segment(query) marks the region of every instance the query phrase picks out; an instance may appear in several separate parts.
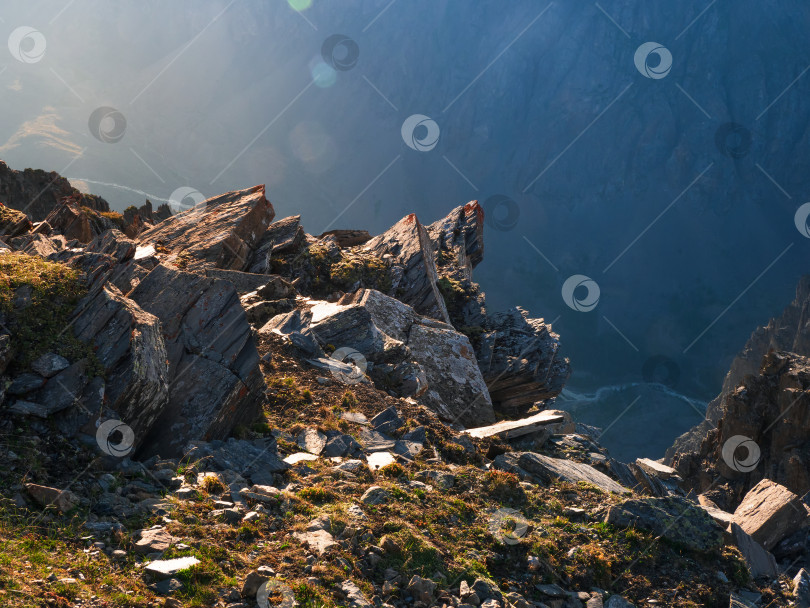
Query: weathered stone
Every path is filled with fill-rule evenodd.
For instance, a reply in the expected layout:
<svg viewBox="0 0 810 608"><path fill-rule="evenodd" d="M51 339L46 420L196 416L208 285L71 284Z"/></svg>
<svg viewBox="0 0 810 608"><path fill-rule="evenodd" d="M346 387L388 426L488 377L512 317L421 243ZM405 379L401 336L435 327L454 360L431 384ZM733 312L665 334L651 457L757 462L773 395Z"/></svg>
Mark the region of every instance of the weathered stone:
<svg viewBox="0 0 810 608"><path fill-rule="evenodd" d="M247 270L251 259L274 216L273 207L265 197L265 187L261 185L243 190L231 192L210 198L181 213L172 216L151 229L145 231L139 235L138 240L141 245L160 244L171 251L174 258L182 252L190 268L201 267L213 267L234 270Z"/></svg>
<svg viewBox="0 0 810 608"><path fill-rule="evenodd" d="M483 438L496 436L506 440L515 438L524 435L536 432L547 425L556 423L563 422L565 418L562 414L552 413L546 411L542 411L537 414L520 420L515 420L505 421L485 427L480 427L464 430L464 433L476 438Z"/></svg>
<svg viewBox="0 0 810 608"><path fill-rule="evenodd" d="M161 527L153 527L155 528L140 530L140 539L135 543L134 548L135 552L143 554L156 553L162 553L168 549L175 541L175 540L168 531Z"/></svg>
<svg viewBox="0 0 810 608"><path fill-rule="evenodd" d="M404 421L400 417L398 412L394 406L392 406L379 413L370 420L370 425L377 432L385 434L390 434L398 430L404 425Z"/></svg>
<svg viewBox="0 0 810 608"><path fill-rule="evenodd" d="M449 324L450 321L444 300L436 284L438 278L436 268L432 243L426 230L418 220L415 214L410 214L386 231L358 248L363 252L381 258L387 255L392 257L394 266L391 270L393 279L390 293L397 293L400 300L409 305L418 313L444 322Z"/></svg>
<svg viewBox="0 0 810 608"><path fill-rule="evenodd" d="M668 479L678 472L673 468L663 464L657 461L646 458L638 458L634 463L650 475L653 475L661 479Z"/></svg>
<svg viewBox="0 0 810 608"><path fill-rule="evenodd" d="M42 507L46 507L52 504L62 513L69 511L79 503L79 498L73 493L68 490L60 490L56 488L30 483L26 483L25 488L34 500Z"/></svg>
<svg viewBox="0 0 810 608"><path fill-rule="evenodd" d="M209 443L200 441L193 441L188 443L186 451L186 457L193 461L204 459L209 470L228 471L235 471L242 475L250 478L254 484L269 485L259 480L268 477L272 478L272 474L286 470L290 467L278 457L274 441L266 440L253 442L245 440L238 440L232 437L225 441L213 441Z"/></svg>
<svg viewBox="0 0 810 608"><path fill-rule="evenodd" d="M652 498L630 499L609 508L604 522L620 527L635 527L645 530L696 551L706 552L719 548L723 543L723 529L703 510L690 501L682 497L671 496L664 498Z"/></svg>
<svg viewBox="0 0 810 608"><path fill-rule="evenodd" d="M86 246L85 251L107 254L112 256L116 261L120 263L133 258L138 244L120 231L116 229L110 229L98 235Z"/></svg>
<svg viewBox="0 0 810 608"><path fill-rule="evenodd" d="M190 568L200 562L196 557L190 556L166 560L156 560L146 565L145 572L160 580L173 577L183 570Z"/></svg>
<svg viewBox="0 0 810 608"><path fill-rule="evenodd" d="M324 239L331 236L341 248L350 247L361 245L369 241L373 237L365 230L356 230L337 229L327 231L316 237L319 239Z"/></svg>
<svg viewBox="0 0 810 608"><path fill-rule="evenodd" d="M390 492L379 486L370 486L364 493L361 498L361 501L366 504L377 505L387 502L390 498Z"/></svg>
<svg viewBox="0 0 810 608"><path fill-rule="evenodd" d="M32 370L38 374L46 378L50 378L66 368L70 365L69 361L60 355L53 353L45 353L34 361L31 365Z"/></svg>
<svg viewBox="0 0 810 608"><path fill-rule="evenodd" d="M153 269L128 296L142 307L159 318L169 363L168 385L169 389L168 403L143 448L145 454L179 455L188 440L200 438L213 439L225 437L238 425L247 425L258 415L264 387L256 345L235 289L231 283L169 268L161 264Z"/></svg>
<svg viewBox="0 0 810 608"><path fill-rule="evenodd" d="M634 604L631 603L621 596L617 595L612 595L604 604L604 608L635 608Z"/></svg>
<svg viewBox="0 0 810 608"><path fill-rule="evenodd" d="M417 600L426 604L430 604L433 599L436 589L436 583L429 579L425 579L415 574L410 580L405 591Z"/></svg>
<svg viewBox="0 0 810 608"><path fill-rule="evenodd" d="M327 442L327 436L313 428L308 428L300 432L297 439L297 443L300 448L316 456L322 453Z"/></svg>
<svg viewBox="0 0 810 608"><path fill-rule="evenodd" d="M282 461L292 466L293 466L301 462L313 461L318 460L318 456L314 454L306 452L299 452L286 456Z"/></svg>
<svg viewBox="0 0 810 608"><path fill-rule="evenodd" d="M359 587L352 580L344 580L339 586L339 588L345 597L349 607L352 608L372 608L373 604L366 598Z"/></svg>
<svg viewBox="0 0 810 608"><path fill-rule="evenodd" d="M621 494L628 493L629 490L612 479L589 465L568 460L554 458L531 452L512 453L516 461L517 466L531 475L536 477L544 483L548 483L553 478L574 483L582 481L589 483L606 492L615 492Z"/></svg>
<svg viewBox="0 0 810 608"><path fill-rule="evenodd" d="M46 380L38 374L28 373L23 373L16 376L6 390L7 393L11 395L23 395L34 391L45 385Z"/></svg>
<svg viewBox="0 0 810 608"><path fill-rule="evenodd" d="M31 222L25 214L0 203L0 235L6 239L10 239L21 235L31 230L33 226Z"/></svg>
<svg viewBox="0 0 810 608"><path fill-rule="evenodd" d="M205 276L216 279L220 279L229 281L240 295L256 291L266 284L268 279L267 275L244 272L237 270L229 270L217 268L205 268Z"/></svg>
<svg viewBox="0 0 810 608"><path fill-rule="evenodd" d="M324 529L309 531L299 533L293 533L293 537L297 539L303 544L309 547L313 551L321 555L337 544L332 535Z"/></svg>
<svg viewBox="0 0 810 608"><path fill-rule="evenodd" d="M775 558L749 535L736 523L732 522L729 527L729 530L734 543L742 555L750 571L752 576L757 577L761 576L774 577L778 575L778 570Z"/></svg>
<svg viewBox="0 0 810 608"><path fill-rule="evenodd" d="M796 575L793 580L794 587L793 592L793 596L796 603L796 608L810 608L810 574L806 569L802 568Z"/></svg>
<svg viewBox="0 0 810 608"><path fill-rule="evenodd" d="M258 244L248 270L252 273L267 274L271 272L271 259L273 255L277 255L297 250L305 241L305 234L300 222L300 215L281 219L270 224Z"/></svg>
<svg viewBox="0 0 810 608"><path fill-rule="evenodd" d="M800 498L783 486L769 480L764 479L748 492L742 502L734 512L734 521L757 542L768 550L772 549L777 543L797 530L809 516Z"/></svg>
<svg viewBox="0 0 810 608"><path fill-rule="evenodd" d="M377 470L383 467L396 462L395 457L390 452L380 451L368 455L367 460L369 468L373 471Z"/></svg>
<svg viewBox="0 0 810 608"><path fill-rule="evenodd" d="M141 444L167 404L168 392L168 372L167 355L159 320L119 292L115 287L106 286L87 295L78 305L73 315L73 330L77 338L92 345L96 356L104 367L105 381L103 392L105 404L117 417L131 428L134 434L134 449Z"/></svg>

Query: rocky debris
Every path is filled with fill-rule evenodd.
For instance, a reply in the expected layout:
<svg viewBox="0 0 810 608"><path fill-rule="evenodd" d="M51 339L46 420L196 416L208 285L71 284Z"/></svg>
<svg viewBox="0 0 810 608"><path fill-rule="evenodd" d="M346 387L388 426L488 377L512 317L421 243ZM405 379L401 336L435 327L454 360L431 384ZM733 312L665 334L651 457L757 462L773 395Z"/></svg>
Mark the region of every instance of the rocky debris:
<svg viewBox="0 0 810 608"><path fill-rule="evenodd" d="M773 549L781 540L795 532L808 518L807 510L800 499L786 488L765 478L748 492L734 513L734 520L742 529L767 550Z"/></svg>
<svg viewBox="0 0 810 608"><path fill-rule="evenodd" d="M633 527L645 530L696 551L708 552L719 548L723 545L723 529L703 510L690 501L682 497L671 496L663 498L652 498L628 499L617 505L609 506L604 522L620 527Z"/></svg>
<svg viewBox="0 0 810 608"><path fill-rule="evenodd" d="M493 466L501 470L518 474L520 477L546 484L552 479L558 479L575 483L582 481L589 483L607 492L614 492L620 494L627 494L629 490L612 479L589 465L569 460L555 458L531 452L510 452L497 456L493 462Z"/></svg>
<svg viewBox="0 0 810 608"><path fill-rule="evenodd" d="M794 590L793 588L793 594L796 604L796 608L810 608L810 573L802 567L793 579Z"/></svg>
<svg viewBox="0 0 810 608"><path fill-rule="evenodd" d="M61 490L51 487L30 483L26 483L25 488L30 495L40 506L45 507L53 505L62 513L69 511L79 504L79 497L75 494L67 489Z"/></svg>
<svg viewBox="0 0 810 608"><path fill-rule="evenodd" d="M36 222L42 221L64 198L69 197L77 201L81 205L102 212L109 212L109 206L105 200L95 195L83 194L70 185L69 181L55 172L48 172L37 169L26 169L22 171L17 171L9 168L5 162L0 161L0 198L8 207L24 212Z"/></svg>
<svg viewBox="0 0 810 608"><path fill-rule="evenodd" d="M206 200L183 212L169 218L138 236L139 245L159 246L171 252L166 261L175 261L180 257L190 270L210 267L242 271L247 270L254 253L274 216L273 207L265 197L265 186L261 185L243 190L226 193Z"/></svg>
<svg viewBox="0 0 810 608"><path fill-rule="evenodd" d="M168 402L143 448L146 454L178 455L188 441L199 438L214 439L226 437L237 425L251 423L258 414L262 398L263 384L255 342L234 288L229 282L169 268L160 263L127 296L146 310L159 318L169 364L168 381L169 391Z"/></svg>
<svg viewBox="0 0 810 608"><path fill-rule="evenodd" d="M740 502L748 490L765 476L800 496L810 490L810 365L810 359L791 353L774 351L764 355L758 375L748 375L736 389L722 396L722 414L717 428L709 431L697 452L680 452L675 455L673 464L685 481L686 487L699 493L714 485L723 488L729 509ZM716 483L719 475L721 483Z"/></svg>
<svg viewBox="0 0 810 608"><path fill-rule="evenodd" d="M168 549L176 540L170 533L161 526L156 526L149 529L141 530L139 540L135 543L134 548L135 552L143 554L158 553L162 553Z"/></svg>
<svg viewBox="0 0 810 608"><path fill-rule="evenodd" d="M739 550L746 562L748 566L752 576L757 577L761 576L774 577L778 575L778 568L774 556L770 553L758 543L736 523L732 522L729 527L728 531L734 544Z"/></svg>
<svg viewBox="0 0 810 608"><path fill-rule="evenodd" d="M724 411L724 397L736 391L747 375L758 375L763 357L771 350L792 352L799 355L810 356L810 327L807 323L808 309L810 302L810 274L802 277L798 283L794 300L787 306L779 317L772 318L766 326L758 327L751 335L740 353L735 357L725 378L720 395L709 403L706 413L706 419L689 431L676 439L673 445L666 451L665 462L671 464L677 454L692 454L700 451L703 440L711 430L717 427Z"/></svg>
<svg viewBox="0 0 810 608"><path fill-rule="evenodd" d="M417 313L449 324L450 320L444 300L437 286L438 278L434 256L433 244L426 230L413 213L401 220L384 233L375 237L360 247L363 253L382 259L386 256L391 259L391 266L389 270L393 278L390 293L397 293L399 300L412 307Z"/></svg>
<svg viewBox="0 0 810 608"><path fill-rule="evenodd" d="M156 560L146 565L144 571L159 580L171 578L181 572L201 562L195 557L189 556L165 560Z"/></svg>
<svg viewBox="0 0 810 608"><path fill-rule="evenodd" d="M306 242L306 235L300 223L300 215L280 219L270 224L256 247L252 261L247 269L250 273L265 274L270 274L272 270L271 257L290 252L296 251Z"/></svg>
<svg viewBox="0 0 810 608"><path fill-rule="evenodd" d="M484 438L496 436L502 439L507 440L529 434L535 433L541 430L548 425L559 423L565 421L565 416L561 413L554 413L547 411L542 411L532 416L519 420L504 421L490 426L468 429L462 432L476 438Z"/></svg>

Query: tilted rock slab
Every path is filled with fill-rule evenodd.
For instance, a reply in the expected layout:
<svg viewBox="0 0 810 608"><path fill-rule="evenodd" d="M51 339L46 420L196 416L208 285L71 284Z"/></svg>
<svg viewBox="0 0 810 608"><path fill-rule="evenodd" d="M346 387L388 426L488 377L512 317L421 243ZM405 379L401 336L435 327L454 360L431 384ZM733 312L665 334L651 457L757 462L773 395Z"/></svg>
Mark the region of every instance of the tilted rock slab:
<svg viewBox="0 0 810 608"><path fill-rule="evenodd" d="M758 543L768 550L773 549L777 543L797 530L808 518L807 510L799 497L788 489L768 479L764 479L749 491L734 513L734 521Z"/></svg>
<svg viewBox="0 0 810 608"><path fill-rule="evenodd" d="M410 214L398 222L384 233L373 238L359 248L362 252L382 258L387 255L393 257L393 264L390 270L393 280L390 294L396 293L398 299L409 305L418 313L450 324L450 321L444 301L436 285L437 275L432 242L424 226L420 223L415 214Z"/></svg>
<svg viewBox="0 0 810 608"><path fill-rule="evenodd" d="M259 367L259 357L251 331L235 289L230 282L172 269L161 264L154 268L128 296L140 306L160 319L169 365L168 377L169 389L168 403L144 446L146 453L170 457L180 455L184 446L192 439L210 440L226 437L237 425L249 423L259 414L264 382Z"/></svg>
<svg viewBox="0 0 810 608"><path fill-rule="evenodd" d="M272 205L265 197L264 184L243 190L230 192L206 200L183 212L168 218L137 236L140 245L159 244L167 248L176 256L182 253L188 258L188 267L208 266L233 270L246 270L260 241L275 215Z"/></svg>
<svg viewBox="0 0 810 608"><path fill-rule="evenodd" d="M574 483L582 481L589 483L606 492L614 492L620 494L627 494L630 490L589 465L569 460L555 458L531 452L508 452L497 457L493 462L493 466L498 469L515 473L524 478L532 478L546 484L552 479L558 479Z"/></svg>

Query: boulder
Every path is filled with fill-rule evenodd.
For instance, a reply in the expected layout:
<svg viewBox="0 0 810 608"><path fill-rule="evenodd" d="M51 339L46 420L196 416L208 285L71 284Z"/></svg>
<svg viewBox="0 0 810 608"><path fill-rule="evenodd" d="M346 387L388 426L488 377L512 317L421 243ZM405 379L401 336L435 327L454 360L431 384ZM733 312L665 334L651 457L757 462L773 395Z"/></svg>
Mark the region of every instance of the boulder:
<svg viewBox="0 0 810 608"><path fill-rule="evenodd" d="M146 454L159 453L163 456L178 456L190 439L217 439L226 437L237 425L247 425L257 417L263 397L264 384L255 343L236 291L230 282L172 269L161 264L157 266L130 292L129 297L146 310L159 318L169 364L168 377L168 403L144 448Z"/></svg>
<svg viewBox="0 0 810 608"><path fill-rule="evenodd" d="M649 498L629 499L617 505L610 506L605 517L605 522L618 527L633 527L645 530L696 551L707 552L719 549L723 544L723 529L703 510L687 499L682 497L671 496L663 498Z"/></svg>
<svg viewBox="0 0 810 608"><path fill-rule="evenodd" d="M274 216L273 206L265 197L265 189L262 184L248 189L226 193L206 200L185 211L172 216L138 236L138 243L143 246L148 245L160 246L171 251L169 260L175 260L181 252L189 268L210 267L242 271L247 270L254 253Z"/></svg>
<svg viewBox="0 0 810 608"><path fill-rule="evenodd" d="M734 521L758 543L768 550L772 549L784 538L796 531L807 519L808 513L800 498L786 488L770 480L764 479L748 492L742 502L733 513Z"/></svg>

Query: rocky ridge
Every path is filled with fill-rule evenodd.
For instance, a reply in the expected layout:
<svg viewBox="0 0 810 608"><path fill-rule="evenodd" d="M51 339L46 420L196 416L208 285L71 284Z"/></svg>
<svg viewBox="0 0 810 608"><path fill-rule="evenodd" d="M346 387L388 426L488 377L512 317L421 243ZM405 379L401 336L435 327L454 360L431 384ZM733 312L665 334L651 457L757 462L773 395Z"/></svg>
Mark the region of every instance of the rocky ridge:
<svg viewBox="0 0 810 608"><path fill-rule="evenodd" d="M655 461L617 462L598 444L600 430L577 424L564 412L548 409L570 369L551 327L520 309L492 314L471 274L483 257L483 210L474 200L427 226L411 214L376 238L354 229L309 236L298 215L278 220L262 185L212 198L129 236L73 200L58 201L39 222L11 216L0 233L0 288L1 459L9 464L0 474L6 497L0 510L0 542L27 559L0 562L0 597L16 606L18 596L58 606L314 606L545 608L651 605L782 605L807 596L808 516L795 487L800 464L783 474L771 470L735 489L736 506L708 492L694 500L695 477ZM772 392L803 392L804 363L775 354L760 390L764 409ZM52 540L47 558L35 554L20 529Z"/></svg>

